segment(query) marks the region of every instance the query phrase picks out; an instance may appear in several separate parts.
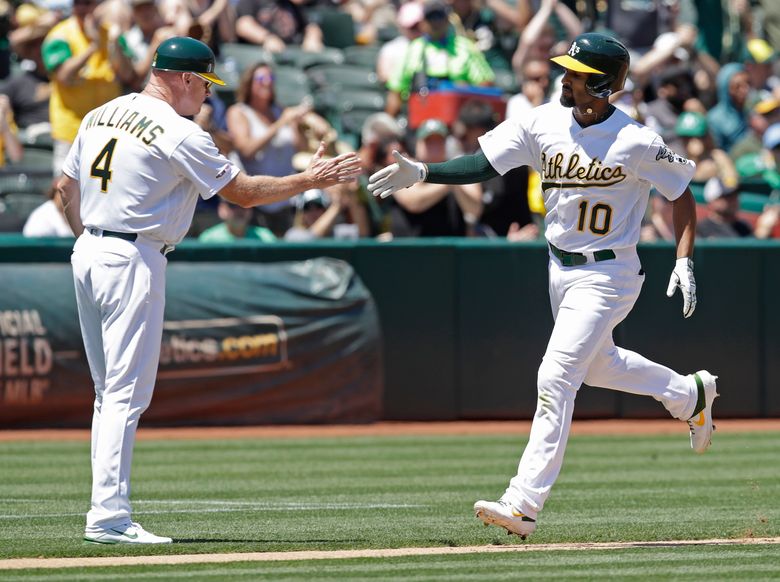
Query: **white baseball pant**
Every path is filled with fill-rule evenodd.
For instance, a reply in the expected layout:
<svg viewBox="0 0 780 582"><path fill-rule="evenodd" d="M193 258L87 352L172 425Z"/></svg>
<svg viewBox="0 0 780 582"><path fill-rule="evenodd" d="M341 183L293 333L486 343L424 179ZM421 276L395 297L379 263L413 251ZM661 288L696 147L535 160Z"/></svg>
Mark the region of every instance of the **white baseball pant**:
<svg viewBox="0 0 780 582"><path fill-rule="evenodd" d="M135 242L109 237L94 236L85 231L77 241L71 258L81 330L95 390L91 448L92 470L92 487L91 508L87 515L87 532L119 526L130 521L130 473L135 436L139 418L151 401L159 359L164 314L166 258L160 253L159 245L140 238Z"/></svg>
<svg viewBox="0 0 780 582"><path fill-rule="evenodd" d="M696 404L698 393L693 377L681 375L638 354L615 346L612 336L613 330L630 312L639 296L644 279L639 259L634 249L616 251L616 259L572 267L563 267L556 257L550 256L549 273L549 292L555 324L538 373L538 402L527 445L519 463L517 475L512 478L503 498L534 520L541 510L560 471L569 434L576 395L582 383L635 394L651 396L662 403L672 416L684 420L690 417Z"/></svg>

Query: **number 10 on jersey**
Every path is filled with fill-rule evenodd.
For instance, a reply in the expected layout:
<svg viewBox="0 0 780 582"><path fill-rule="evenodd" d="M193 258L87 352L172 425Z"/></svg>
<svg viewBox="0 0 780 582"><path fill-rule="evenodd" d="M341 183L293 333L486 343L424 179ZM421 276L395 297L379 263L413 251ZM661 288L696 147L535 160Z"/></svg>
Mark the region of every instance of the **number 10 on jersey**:
<svg viewBox="0 0 780 582"><path fill-rule="evenodd" d="M609 231L611 224L612 212L612 208L608 205L604 203L597 203L590 207L588 200L583 200L579 205L579 212L577 226L577 231L584 231L587 221L587 226L590 231L597 235L604 235Z"/></svg>

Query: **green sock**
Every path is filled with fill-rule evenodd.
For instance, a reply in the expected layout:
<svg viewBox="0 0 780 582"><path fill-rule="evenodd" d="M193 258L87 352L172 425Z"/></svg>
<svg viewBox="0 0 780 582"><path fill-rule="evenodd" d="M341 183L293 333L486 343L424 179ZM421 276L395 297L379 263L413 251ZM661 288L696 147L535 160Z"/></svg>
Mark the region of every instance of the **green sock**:
<svg viewBox="0 0 780 582"><path fill-rule="evenodd" d="M703 382L698 374L694 374L694 379L696 383L698 394L696 406L693 413L691 417L695 416L700 413L704 409L706 405L706 401Z"/></svg>

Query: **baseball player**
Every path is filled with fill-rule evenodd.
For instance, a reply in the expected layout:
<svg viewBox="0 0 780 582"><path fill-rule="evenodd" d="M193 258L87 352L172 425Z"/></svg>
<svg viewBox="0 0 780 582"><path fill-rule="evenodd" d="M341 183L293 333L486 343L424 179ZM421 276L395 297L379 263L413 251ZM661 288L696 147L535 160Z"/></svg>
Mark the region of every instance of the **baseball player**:
<svg viewBox="0 0 780 582"><path fill-rule="evenodd" d="M481 152L438 164L422 164L394 153L397 162L371 175L368 189L381 198L417 182L464 183L482 181L525 164L540 172L546 210L546 236L549 248L549 290L555 325L538 372L538 402L528 442L515 476L498 502L479 501L473 506L479 519L525 538L536 529L536 520L561 469L576 393L583 383L655 398L676 418L688 421L692 450L701 454L709 448L712 431L712 405L716 395L716 377L705 370L685 376L613 344L612 330L628 315L638 296L645 277L635 249L652 185L673 204L677 257L666 294L671 297L677 288L683 295L683 316L690 317L696 304L692 257L695 233L695 202L688 185L696 165L669 150L659 136L609 104L608 96L623 88L629 65L629 54L622 44L603 34L588 33L577 36L566 54L551 59L565 69L560 103L549 103L530 110L518 118L506 120L480 138Z"/></svg>
<svg viewBox="0 0 780 582"><path fill-rule="evenodd" d="M191 38L175 37L160 44L153 59L151 78L143 91L116 98L86 115L64 165L64 175L58 185L65 205L66 217L77 238L71 256L81 330L96 394L92 427L92 496L83 539L97 543L170 544L171 538L154 535L132 521L129 501L131 460L138 419L151 400L158 365L164 314L166 254L182 239L190 226L198 196L207 199L217 194L242 208L283 200L308 189L324 188L355 179L360 172L359 160L353 152L323 160L324 143L303 173L283 177L247 176L220 153L209 135L186 117L198 113L213 84L224 84L215 72L215 56L207 45Z"/></svg>

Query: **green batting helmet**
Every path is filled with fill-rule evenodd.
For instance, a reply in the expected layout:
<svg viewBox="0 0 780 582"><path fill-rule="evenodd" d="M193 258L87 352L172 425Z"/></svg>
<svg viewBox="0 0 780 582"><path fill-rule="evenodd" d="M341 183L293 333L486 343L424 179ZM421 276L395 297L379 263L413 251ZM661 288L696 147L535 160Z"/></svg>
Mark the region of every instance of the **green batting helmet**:
<svg viewBox="0 0 780 582"><path fill-rule="evenodd" d="M215 84L226 85L215 73L216 58L210 47L201 41L187 37L173 37L161 43L158 47L152 63L152 68L159 70L189 72Z"/></svg>
<svg viewBox="0 0 780 582"><path fill-rule="evenodd" d="M612 37L599 33L584 33L575 38L566 54L552 58L552 61L566 69L590 74L585 84L587 93L597 98L605 98L615 92L622 90L627 76L630 60L629 54L625 46Z"/></svg>

